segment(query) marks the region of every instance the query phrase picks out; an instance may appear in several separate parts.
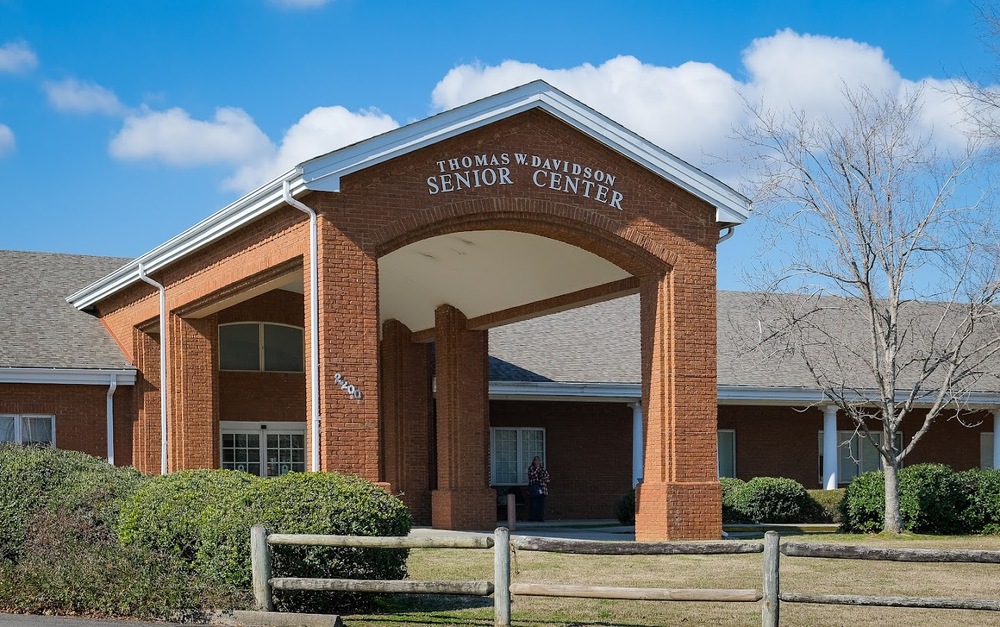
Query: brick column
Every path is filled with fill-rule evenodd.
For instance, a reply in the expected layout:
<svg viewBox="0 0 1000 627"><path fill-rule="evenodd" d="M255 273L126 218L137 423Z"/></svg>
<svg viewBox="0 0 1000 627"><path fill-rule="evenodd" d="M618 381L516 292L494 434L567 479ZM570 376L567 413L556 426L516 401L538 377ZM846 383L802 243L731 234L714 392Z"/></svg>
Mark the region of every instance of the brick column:
<svg viewBox="0 0 1000 627"><path fill-rule="evenodd" d="M133 343L136 367L139 372L133 395L136 422L132 431L133 453L133 464L137 470L146 474L159 474L161 469L160 450L161 416L160 393L160 345L159 337L133 328Z"/></svg>
<svg viewBox="0 0 1000 627"><path fill-rule="evenodd" d="M186 319L174 314L168 314L168 392L169 396L168 437L169 472L187 469L219 468L220 463L218 347L217 322L215 315L199 319Z"/></svg>
<svg viewBox="0 0 1000 627"><path fill-rule="evenodd" d="M429 455L432 405L430 367L430 345L411 342L411 330L397 320L387 320L383 325L380 366L382 443L382 480L388 483L389 491L400 496L409 509L416 524L427 525L431 523L431 504Z"/></svg>
<svg viewBox="0 0 1000 627"><path fill-rule="evenodd" d="M319 271L320 433L320 470L356 475L373 482L380 481L379 374L378 370L379 350L378 274L377 261L359 248L357 244L321 216L320 223Z"/></svg>
<svg viewBox="0 0 1000 627"><path fill-rule="evenodd" d="M645 412L645 439L644 479L637 489L638 508L636 523L636 539L646 541L690 539L712 539L721 537L721 491L717 476L717 444L716 333L715 294L702 294L703 286L686 284L672 274L642 278L640 282L640 310L642 369L642 406ZM677 319L678 307L685 313L683 319Z"/></svg>
<svg viewBox="0 0 1000 627"><path fill-rule="evenodd" d="M449 305L443 305L435 311L436 409L437 433L437 488L432 494L432 523L435 528L470 530L492 530L496 523L496 497L488 482L488 455L489 443L487 331L471 331L467 329L467 319L459 310Z"/></svg>

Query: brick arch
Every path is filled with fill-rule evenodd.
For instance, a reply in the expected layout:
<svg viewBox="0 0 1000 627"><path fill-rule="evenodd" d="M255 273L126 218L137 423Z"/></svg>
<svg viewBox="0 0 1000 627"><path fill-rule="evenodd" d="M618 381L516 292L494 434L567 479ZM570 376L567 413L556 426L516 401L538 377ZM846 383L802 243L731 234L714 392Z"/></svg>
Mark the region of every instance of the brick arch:
<svg viewBox="0 0 1000 627"><path fill-rule="evenodd" d="M632 274L638 276L666 272L676 264L678 255L635 227L628 227L608 217L568 204L521 198L513 199L469 200L454 204L438 206L412 213L373 232L370 243L374 258L378 258L412 243L435 236L463 231L500 230L529 233L568 243L604 258Z"/></svg>

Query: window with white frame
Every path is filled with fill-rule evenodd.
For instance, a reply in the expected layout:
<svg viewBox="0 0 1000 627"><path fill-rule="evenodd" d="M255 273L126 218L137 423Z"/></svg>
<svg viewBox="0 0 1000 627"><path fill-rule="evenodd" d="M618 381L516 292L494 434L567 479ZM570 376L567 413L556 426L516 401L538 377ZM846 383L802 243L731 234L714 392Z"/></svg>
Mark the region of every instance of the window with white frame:
<svg viewBox="0 0 1000 627"><path fill-rule="evenodd" d="M219 341L220 369L234 371L299 372L304 371L304 332L301 327L272 323L250 322L219 324Z"/></svg>
<svg viewBox="0 0 1000 627"><path fill-rule="evenodd" d="M717 430L718 452L718 476L721 478L725 477L736 478L736 454L735 450L736 442L736 434L735 430L726 430Z"/></svg>
<svg viewBox="0 0 1000 627"><path fill-rule="evenodd" d="M222 469L237 470L264 477L278 476L291 472L305 472L305 427L297 423L224 421L221 426L221 465Z"/></svg>
<svg viewBox="0 0 1000 627"><path fill-rule="evenodd" d="M980 468L985 469L991 469L993 466L993 455L994 451L993 432L983 432L980 436Z"/></svg>
<svg viewBox="0 0 1000 627"><path fill-rule="evenodd" d="M33 444L55 447L55 417L51 415L15 414L0 414L0 442L10 442L18 444L29 445Z"/></svg>
<svg viewBox="0 0 1000 627"><path fill-rule="evenodd" d="M837 431L838 466L838 483L847 484L862 473L873 471L883 470L882 458L875 445L865 436L855 431ZM823 459L823 432L819 432L818 442L819 446L819 477L822 485ZM897 451L903 448L903 438L902 433L896 433L895 440L895 447ZM871 433L876 443L881 444L882 437L881 433Z"/></svg>
<svg viewBox="0 0 1000 627"><path fill-rule="evenodd" d="M511 428L497 427L491 429L490 457L491 461L491 485L528 485L527 469L534 457L538 456L546 466L545 430L541 428Z"/></svg>

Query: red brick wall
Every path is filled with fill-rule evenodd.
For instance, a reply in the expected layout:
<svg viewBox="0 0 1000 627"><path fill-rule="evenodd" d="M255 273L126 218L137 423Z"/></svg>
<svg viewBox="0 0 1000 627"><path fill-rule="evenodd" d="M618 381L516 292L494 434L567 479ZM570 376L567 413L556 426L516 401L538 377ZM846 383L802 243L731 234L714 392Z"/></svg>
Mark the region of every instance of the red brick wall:
<svg viewBox="0 0 1000 627"><path fill-rule="evenodd" d="M87 385L0 384L0 414L37 414L54 415L56 424L56 446L61 449L76 450L103 458L107 457L106 412L107 387ZM114 394L115 465L132 465L132 387L119 385Z"/></svg>
<svg viewBox="0 0 1000 627"><path fill-rule="evenodd" d="M490 421L492 427L521 427L542 428L546 429L547 467L551 476L550 490L546 510L546 519L605 519L614 517L614 508L619 498L632 488L632 409L625 404L606 403L520 401L490 401Z"/></svg>
<svg viewBox="0 0 1000 627"><path fill-rule="evenodd" d="M823 428L823 417L821 409L811 408L804 411L800 408L749 406L718 406L718 428L736 430L736 469L738 477L745 480L760 476L777 476L795 479L809 489L821 488L819 461L819 438ZM958 420L943 418L935 422L904 462L904 466L922 463L944 463L957 470L980 467L980 433L993 431L992 417L984 412L969 416L965 421L969 426L963 426ZM903 423L904 443L908 443L923 419L923 412L917 412ZM841 414L838 418L838 430L849 431L854 429L853 423Z"/></svg>

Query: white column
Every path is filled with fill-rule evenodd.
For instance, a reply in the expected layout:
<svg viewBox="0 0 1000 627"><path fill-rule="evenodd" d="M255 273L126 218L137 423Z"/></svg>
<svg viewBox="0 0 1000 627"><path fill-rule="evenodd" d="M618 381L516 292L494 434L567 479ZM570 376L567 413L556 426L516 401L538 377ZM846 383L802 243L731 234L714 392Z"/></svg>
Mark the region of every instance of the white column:
<svg viewBox="0 0 1000 627"><path fill-rule="evenodd" d="M823 483L824 489L837 489L839 480L838 474L837 405L824 405L822 409L824 417L823 438Z"/></svg>
<svg viewBox="0 0 1000 627"><path fill-rule="evenodd" d="M633 487L643 480L644 473L644 452L643 437L644 433L643 426L643 417L641 403L633 403L629 405L633 411L633 451L632 455L633 481Z"/></svg>
<svg viewBox="0 0 1000 627"><path fill-rule="evenodd" d="M994 420L993 425L993 447L992 468L996 469L1000 468L1000 409L994 409L992 412Z"/></svg>

